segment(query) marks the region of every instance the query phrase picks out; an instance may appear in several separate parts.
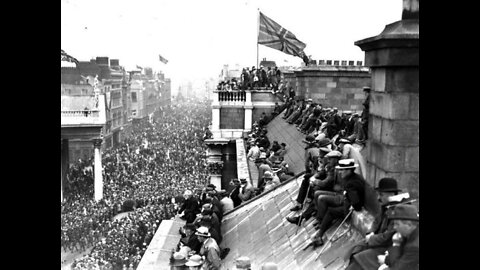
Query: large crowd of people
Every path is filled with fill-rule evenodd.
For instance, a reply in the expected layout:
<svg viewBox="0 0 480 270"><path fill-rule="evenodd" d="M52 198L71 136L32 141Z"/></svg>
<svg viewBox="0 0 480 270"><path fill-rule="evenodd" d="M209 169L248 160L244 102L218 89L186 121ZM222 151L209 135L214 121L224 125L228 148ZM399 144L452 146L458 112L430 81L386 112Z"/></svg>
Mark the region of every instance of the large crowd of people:
<svg viewBox="0 0 480 270"><path fill-rule="evenodd" d="M75 260L71 269L135 269L138 264L161 221L172 218L177 214L178 203L174 199L182 196L184 190L199 190L208 183L208 174L205 157L206 147L203 142L204 129L211 121L211 111L206 101L166 107L156 111L153 118L143 119L133 125L131 134L116 148L108 149L102 153L103 179L103 199L97 202L93 198L93 158L85 161L80 160L73 165L68 173L61 216L62 242L62 249L66 251L79 252L88 251L87 255ZM114 218L117 214L127 212L123 218Z"/></svg>
<svg viewBox="0 0 480 270"><path fill-rule="evenodd" d="M265 67L261 65L258 69L254 66L250 67L252 68L247 67L243 68L241 74L239 78L232 78L225 81L220 81L217 86L217 90L229 91L234 90L251 90L255 89L260 90L277 90L280 88L282 79L281 77L282 75L281 71L276 66L272 67Z"/></svg>
<svg viewBox="0 0 480 270"><path fill-rule="evenodd" d="M75 260L71 269L136 269L161 221L177 215L187 223L179 232L182 237L171 257L171 266L177 269L220 269L221 261L229 252L228 247L222 247L221 221L225 213L260 194L272 190L294 176L284 158L288 151L286 143L268 140L266 126L272 118L283 113L283 118L305 135L305 173L292 212L299 213L286 217L288 222L300 226L305 219L314 218L317 232L310 244L315 248L325 244L325 232L338 220L346 220L353 211L366 212L372 216L373 222L365 239L355 245L348 255L350 260L348 270L365 269L386 269L400 265L413 269L418 263L418 210L408 199L408 194L397 188L397 179L385 177L379 180L377 188L373 188L366 180L366 167L361 151L365 145L368 108L365 104L361 114L332 108L326 108L310 99L298 100L292 88L282 85L280 91L286 101L284 105L276 105L272 115L262 114L246 138L247 162L258 169L257 185L245 179L232 179L230 183L234 188L228 192L208 183L208 171L222 168L209 168L205 158L204 140L213 137L207 127L210 122L210 109L205 102L172 106L156 111L153 118L144 119L134 125L132 132L119 147L103 152L104 197L99 202L93 201L93 158L76 162L69 170L62 209L62 249L77 252L89 251L87 255ZM271 78L254 80L244 75L238 85L241 89L265 85L274 86ZM122 218L114 218L120 213L128 213ZM249 74L258 74L253 70L243 70Z"/></svg>

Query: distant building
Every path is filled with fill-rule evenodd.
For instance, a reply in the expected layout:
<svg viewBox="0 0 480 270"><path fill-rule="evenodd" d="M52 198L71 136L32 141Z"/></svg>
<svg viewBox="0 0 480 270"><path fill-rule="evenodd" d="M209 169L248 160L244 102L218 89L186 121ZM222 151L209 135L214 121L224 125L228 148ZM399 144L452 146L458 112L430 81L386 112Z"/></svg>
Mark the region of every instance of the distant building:
<svg viewBox="0 0 480 270"><path fill-rule="evenodd" d="M100 90L100 94L105 94L106 122L102 129L103 140L102 145L103 149L117 146L123 139L124 135L124 131L130 128L131 121L130 116L130 101L128 97L130 94L130 89L127 83L127 75L123 68L119 64L119 60L106 57L98 57L89 61L82 61L75 67L61 66L61 96L94 96L94 89L93 85L97 82L97 86ZM80 158L89 158L93 153L93 149L89 140L85 141L72 139L69 144L70 161L74 161Z"/></svg>
<svg viewBox="0 0 480 270"><path fill-rule="evenodd" d="M242 72L242 67L241 69L239 65L236 65L234 69L229 69L229 65L224 65L224 66L219 76L219 81L227 81L232 79L235 78L238 80L239 80Z"/></svg>
<svg viewBox="0 0 480 270"><path fill-rule="evenodd" d="M275 62L276 61L269 61L265 59L267 58L262 58L264 59L260 62L259 66L262 66L266 68L270 67L272 68L277 66Z"/></svg>
<svg viewBox="0 0 480 270"><path fill-rule="evenodd" d="M130 111L132 119L141 119L146 117L150 114L154 112L157 108L171 104L171 82L170 78L165 78L165 76L162 72L154 73L152 69L148 67L144 68L142 73L138 72L130 72L129 79L131 98L131 106Z"/></svg>

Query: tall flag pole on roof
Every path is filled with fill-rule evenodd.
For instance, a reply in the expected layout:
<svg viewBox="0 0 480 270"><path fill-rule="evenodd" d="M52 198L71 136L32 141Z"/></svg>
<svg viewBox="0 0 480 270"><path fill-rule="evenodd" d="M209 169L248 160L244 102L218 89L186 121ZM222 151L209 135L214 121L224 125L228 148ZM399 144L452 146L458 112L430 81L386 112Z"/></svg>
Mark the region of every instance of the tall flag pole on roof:
<svg viewBox="0 0 480 270"><path fill-rule="evenodd" d="M257 63L258 61L258 44L264 45L271 48L281 51L288 54L302 58L306 65L308 65L309 59L303 51L306 46L306 44L301 41L292 33L259 11L259 30L257 46Z"/></svg>
<svg viewBox="0 0 480 270"><path fill-rule="evenodd" d="M260 37L260 16L261 12L260 12L259 8L257 8L258 12L257 23L258 27L257 30L257 36ZM259 63L259 42L257 42L257 67L256 67L258 71Z"/></svg>

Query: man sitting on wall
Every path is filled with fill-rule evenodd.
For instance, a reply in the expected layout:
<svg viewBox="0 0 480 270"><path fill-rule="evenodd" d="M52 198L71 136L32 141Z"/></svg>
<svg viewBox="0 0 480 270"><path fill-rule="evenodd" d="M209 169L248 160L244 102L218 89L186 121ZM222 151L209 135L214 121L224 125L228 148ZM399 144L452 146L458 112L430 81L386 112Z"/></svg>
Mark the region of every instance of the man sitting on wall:
<svg viewBox="0 0 480 270"><path fill-rule="evenodd" d="M381 220L377 230L367 235L358 245L354 246L351 253L353 255L350 259L350 264L347 268L347 270L363 269L378 269L379 265L377 258L378 255L382 255L392 244L391 238L395 232L393 225L394 225L389 218L392 214L394 206L406 200L401 196L397 196L398 192L402 191L397 187L397 181L392 178L381 178L377 188L378 198L381 204Z"/></svg>

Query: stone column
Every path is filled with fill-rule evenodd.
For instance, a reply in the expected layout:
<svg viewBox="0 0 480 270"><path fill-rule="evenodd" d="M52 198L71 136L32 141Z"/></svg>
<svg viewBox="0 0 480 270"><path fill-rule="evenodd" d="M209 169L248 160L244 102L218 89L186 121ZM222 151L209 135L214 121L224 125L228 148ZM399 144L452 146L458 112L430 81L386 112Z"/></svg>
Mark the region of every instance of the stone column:
<svg viewBox="0 0 480 270"><path fill-rule="evenodd" d="M102 139L98 138L93 140L94 148L94 198L97 202L103 198L103 183L102 170L101 151L101 147Z"/></svg>
<svg viewBox="0 0 480 270"><path fill-rule="evenodd" d="M69 165L69 144L68 139L62 139L61 144L61 199L63 202L63 191L65 184L66 179L66 175L68 171Z"/></svg>
<svg viewBox="0 0 480 270"><path fill-rule="evenodd" d="M402 20L386 25L384 31L377 36L355 42L365 53L365 65L371 67L372 81L368 130L367 155L368 168L367 179L372 185L377 185L378 180L384 177L393 177L398 181L401 189L408 191L413 198L418 198L419 172L419 54L418 46L419 40L418 0L404 0Z"/></svg>
<svg viewBox="0 0 480 270"><path fill-rule="evenodd" d="M220 130L220 105L212 105L212 132Z"/></svg>
<svg viewBox="0 0 480 270"><path fill-rule="evenodd" d="M219 138L221 137L220 126L220 110L221 106L219 100L219 95L218 91L214 91L213 93L212 102L212 126L211 130L213 135L213 138Z"/></svg>
<svg viewBox="0 0 480 270"><path fill-rule="evenodd" d="M244 107L245 114L244 121L244 132L250 132L252 127L252 113L253 108L252 97L251 99L252 94L251 91L246 90L246 99Z"/></svg>

